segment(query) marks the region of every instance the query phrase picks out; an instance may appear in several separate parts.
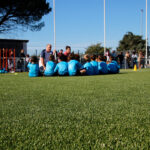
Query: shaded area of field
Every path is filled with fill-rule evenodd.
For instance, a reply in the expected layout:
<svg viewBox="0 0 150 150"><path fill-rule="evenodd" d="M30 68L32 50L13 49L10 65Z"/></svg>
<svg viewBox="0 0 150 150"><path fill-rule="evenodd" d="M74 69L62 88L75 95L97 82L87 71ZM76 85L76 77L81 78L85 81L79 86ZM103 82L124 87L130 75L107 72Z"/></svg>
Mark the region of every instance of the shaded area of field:
<svg viewBox="0 0 150 150"><path fill-rule="evenodd" d="M54 149L58 150L67 149L123 149L150 149L150 69L136 72L125 70L121 71L121 74L115 75L94 76L80 77L49 77L29 78L27 74L21 73L17 75L12 74L0 75L0 149Z"/></svg>

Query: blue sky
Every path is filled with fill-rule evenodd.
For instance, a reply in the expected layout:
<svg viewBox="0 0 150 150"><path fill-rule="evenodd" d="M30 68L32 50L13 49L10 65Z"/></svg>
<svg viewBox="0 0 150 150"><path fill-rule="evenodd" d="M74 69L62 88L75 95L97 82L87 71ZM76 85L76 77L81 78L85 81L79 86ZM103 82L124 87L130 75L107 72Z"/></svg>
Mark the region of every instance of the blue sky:
<svg viewBox="0 0 150 150"><path fill-rule="evenodd" d="M78 51L83 52L89 45L99 43L103 43L103 0L55 0L56 6L56 37L57 49L65 49L65 45L70 45L74 51ZM133 32L135 34L141 34L141 24L140 26L141 18L141 9L144 9L143 18L143 34L145 39L145 11L146 4L145 0L106 0L106 43L107 47L112 47L114 50L118 45L119 40L121 40L124 34L129 31ZM43 17L43 21L45 22L45 27L41 31L37 32L33 32L29 31L27 32L15 31L15 33L0 35L0 39L1 38L29 39L28 48L28 53L34 54L37 48L39 54L43 48L44 49L47 43L51 43L53 45L54 42L53 37L53 11L48 15ZM150 40L150 15L149 17L150 11L150 3L148 0L148 36ZM51 8L53 5L53 0L49 0Z"/></svg>

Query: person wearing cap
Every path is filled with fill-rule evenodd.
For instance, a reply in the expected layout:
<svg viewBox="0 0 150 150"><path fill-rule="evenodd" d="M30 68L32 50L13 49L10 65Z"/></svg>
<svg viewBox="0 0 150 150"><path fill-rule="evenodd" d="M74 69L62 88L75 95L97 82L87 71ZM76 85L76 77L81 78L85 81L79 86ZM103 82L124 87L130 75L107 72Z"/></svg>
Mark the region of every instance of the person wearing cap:
<svg viewBox="0 0 150 150"><path fill-rule="evenodd" d="M63 56L63 49L61 49L57 55L59 58L62 54Z"/></svg>

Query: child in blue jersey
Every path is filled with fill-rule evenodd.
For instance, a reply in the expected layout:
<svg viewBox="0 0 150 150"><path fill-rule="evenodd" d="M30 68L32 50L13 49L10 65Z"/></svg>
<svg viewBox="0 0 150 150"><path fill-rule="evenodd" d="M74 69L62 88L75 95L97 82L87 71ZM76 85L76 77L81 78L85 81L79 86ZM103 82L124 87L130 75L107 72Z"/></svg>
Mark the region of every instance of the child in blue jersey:
<svg viewBox="0 0 150 150"><path fill-rule="evenodd" d="M54 71L56 64L54 61L54 55L51 54L49 57L49 60L46 64L46 68L44 72L44 75L47 76L53 76L54 75Z"/></svg>
<svg viewBox="0 0 150 150"><path fill-rule="evenodd" d="M94 75L98 75L99 74L98 67L98 62L94 60L96 60L96 55L92 55L91 58L91 62L90 62L93 67L94 71Z"/></svg>
<svg viewBox="0 0 150 150"><path fill-rule="evenodd" d="M81 65L80 60L81 62L79 54L74 54L74 58L77 62L78 61L80 67L80 71L82 68L82 63Z"/></svg>
<svg viewBox="0 0 150 150"><path fill-rule="evenodd" d="M90 56L88 55L84 55L84 60L87 62L83 65L83 69L79 72L81 72L81 74L90 75L94 75L94 69L90 62Z"/></svg>
<svg viewBox="0 0 150 150"><path fill-rule="evenodd" d="M68 75L68 64L69 63L65 62L65 58L66 59L64 55L61 55L58 60L59 62L56 66L54 70L54 72L61 76L65 76Z"/></svg>
<svg viewBox="0 0 150 150"><path fill-rule="evenodd" d="M29 63L27 67L29 68L29 77L35 77L39 76L39 71L38 58L36 56L32 56L31 58L31 62Z"/></svg>
<svg viewBox="0 0 150 150"><path fill-rule="evenodd" d="M118 63L114 60L112 56L110 56L110 63L106 66L108 66L108 69L109 73L116 74L114 73L119 73L119 67Z"/></svg>
<svg viewBox="0 0 150 150"><path fill-rule="evenodd" d="M115 59L112 59L113 57L111 58L112 60L111 59L111 63L114 63L116 65L117 69L117 73L119 73L120 69L120 65L118 63Z"/></svg>
<svg viewBox="0 0 150 150"><path fill-rule="evenodd" d="M73 53L69 55L68 60L69 58L68 66L68 70L69 76L73 76L81 74L80 73L81 65L76 59L75 61L75 56Z"/></svg>
<svg viewBox="0 0 150 150"><path fill-rule="evenodd" d="M107 74L108 72L108 68L106 62L102 60L104 59L102 55L99 55L98 58L98 68L99 74Z"/></svg>

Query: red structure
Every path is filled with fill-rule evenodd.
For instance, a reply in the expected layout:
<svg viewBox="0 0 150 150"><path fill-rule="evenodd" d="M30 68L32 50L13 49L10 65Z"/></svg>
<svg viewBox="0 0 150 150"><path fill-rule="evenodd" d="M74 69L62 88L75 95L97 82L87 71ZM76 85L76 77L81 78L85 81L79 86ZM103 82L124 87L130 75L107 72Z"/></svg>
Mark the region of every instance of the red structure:
<svg viewBox="0 0 150 150"><path fill-rule="evenodd" d="M15 72L16 61L15 63L16 60L15 55L15 49L9 49L9 52L8 49L3 49L5 48L1 49L0 50L0 70L5 68L6 71L8 71L8 67L12 61L13 65L13 71ZM8 63L9 60L9 65Z"/></svg>

